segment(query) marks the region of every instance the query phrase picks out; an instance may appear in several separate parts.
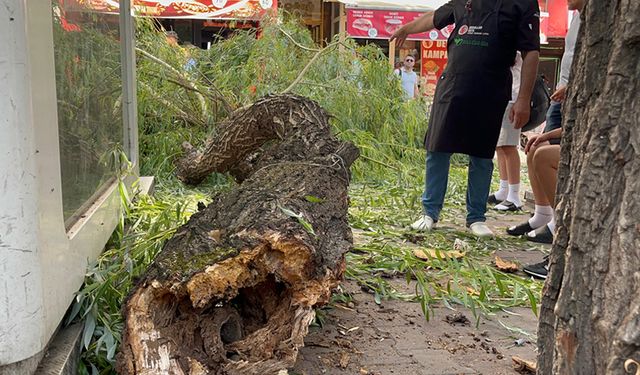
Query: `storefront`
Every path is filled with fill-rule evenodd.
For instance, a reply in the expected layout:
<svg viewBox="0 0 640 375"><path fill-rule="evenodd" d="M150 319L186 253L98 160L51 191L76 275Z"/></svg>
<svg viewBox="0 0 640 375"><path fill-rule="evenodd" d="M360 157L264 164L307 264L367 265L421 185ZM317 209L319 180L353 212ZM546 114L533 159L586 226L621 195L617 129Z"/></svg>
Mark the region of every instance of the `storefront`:
<svg viewBox="0 0 640 375"><path fill-rule="evenodd" d="M416 68L421 76L420 82L421 90L425 95L433 95L438 78L446 66L447 56L447 39L453 27L440 30L432 30L428 32L410 36L401 49L396 49L394 45L388 41L393 32L405 24L421 16L424 12L436 9L447 1L441 0L424 1L412 0L340 0L344 14L342 30L349 36L364 44L373 43L379 46L389 57L390 64L394 65L409 54L416 56ZM539 69L549 81L550 86L554 86L557 79L559 63L563 50L563 43L572 14L568 12L566 0L539 0L541 27L541 61Z"/></svg>
<svg viewBox="0 0 640 375"><path fill-rule="evenodd" d="M395 43L389 43L389 39L394 32L404 25L420 17L427 11L433 10L446 2L441 0L425 1L367 1L345 0L345 26L346 34L363 44L373 43L379 46L387 55L391 64L395 66L408 55L414 56L416 61L415 67L420 75L419 87L424 94L432 95L438 77L446 63L446 41L452 28L440 30L433 30L419 34L411 35L400 49L395 48Z"/></svg>

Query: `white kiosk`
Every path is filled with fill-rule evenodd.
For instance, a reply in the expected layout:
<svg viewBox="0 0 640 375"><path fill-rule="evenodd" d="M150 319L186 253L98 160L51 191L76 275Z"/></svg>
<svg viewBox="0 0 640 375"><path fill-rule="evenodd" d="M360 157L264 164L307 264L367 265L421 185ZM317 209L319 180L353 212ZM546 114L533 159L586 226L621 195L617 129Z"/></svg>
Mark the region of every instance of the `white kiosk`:
<svg viewBox="0 0 640 375"><path fill-rule="evenodd" d="M120 0L121 14L91 13L66 14L63 0L3 0L0 9L0 139L0 374L32 374L82 283L88 263L96 259L116 226L120 204L113 156L123 151L135 165L138 157L137 138L133 28L129 0Z"/></svg>

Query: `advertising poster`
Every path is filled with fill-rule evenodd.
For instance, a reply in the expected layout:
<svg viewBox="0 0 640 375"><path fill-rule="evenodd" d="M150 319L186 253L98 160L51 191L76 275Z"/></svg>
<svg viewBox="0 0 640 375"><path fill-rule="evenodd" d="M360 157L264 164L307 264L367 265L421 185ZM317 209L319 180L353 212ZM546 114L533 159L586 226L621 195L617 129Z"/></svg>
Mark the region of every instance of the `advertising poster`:
<svg viewBox="0 0 640 375"><path fill-rule="evenodd" d="M397 30L404 25L420 17L424 13L416 12L385 10L375 10L347 8L347 34L355 38L378 39L387 39ZM408 40L436 40L447 39L450 33L451 28L440 30L433 30L423 33L410 35Z"/></svg>
<svg viewBox="0 0 640 375"><path fill-rule="evenodd" d="M440 76L446 67L447 61L447 40L426 40L421 42L421 55L422 67L421 74L425 87L424 92L425 96L434 97L436 85Z"/></svg>

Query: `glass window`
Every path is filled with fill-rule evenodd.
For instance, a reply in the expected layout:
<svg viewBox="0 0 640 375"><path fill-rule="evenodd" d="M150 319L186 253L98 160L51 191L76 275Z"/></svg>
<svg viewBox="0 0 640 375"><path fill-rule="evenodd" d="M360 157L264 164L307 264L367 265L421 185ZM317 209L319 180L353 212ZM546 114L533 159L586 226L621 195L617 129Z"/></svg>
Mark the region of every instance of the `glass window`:
<svg viewBox="0 0 640 375"><path fill-rule="evenodd" d="M54 51L55 55L57 101L64 218L67 225L71 224L114 178L120 158L124 134L121 103L122 91L119 20L118 8L110 8L88 11L82 8L82 0L53 0Z"/></svg>

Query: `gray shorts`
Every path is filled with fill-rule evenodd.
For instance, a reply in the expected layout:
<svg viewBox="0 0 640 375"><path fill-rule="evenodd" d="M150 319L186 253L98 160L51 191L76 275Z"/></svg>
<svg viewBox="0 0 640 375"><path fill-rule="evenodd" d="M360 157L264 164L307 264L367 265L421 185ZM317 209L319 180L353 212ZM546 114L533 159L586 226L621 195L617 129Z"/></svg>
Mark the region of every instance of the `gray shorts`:
<svg viewBox="0 0 640 375"><path fill-rule="evenodd" d="M514 104L510 102L507 107L503 116L502 125L499 137L497 144L497 147L508 146L515 146L519 145L520 141L520 129L515 129L513 125L509 122L509 113L513 105Z"/></svg>

